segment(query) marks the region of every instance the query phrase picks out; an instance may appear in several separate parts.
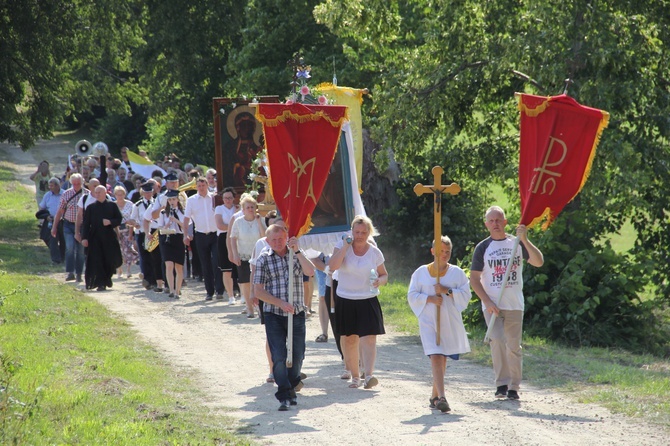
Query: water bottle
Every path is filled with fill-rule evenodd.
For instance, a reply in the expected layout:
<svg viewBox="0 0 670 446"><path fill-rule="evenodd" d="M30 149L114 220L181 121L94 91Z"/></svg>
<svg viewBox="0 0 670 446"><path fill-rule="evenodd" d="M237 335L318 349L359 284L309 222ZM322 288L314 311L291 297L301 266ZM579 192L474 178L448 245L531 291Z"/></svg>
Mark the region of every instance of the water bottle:
<svg viewBox="0 0 670 446"><path fill-rule="evenodd" d="M378 278L379 277L376 269L371 269L370 274L370 289L369 287L370 292L377 296L378 293L378 288L373 285L374 283Z"/></svg>

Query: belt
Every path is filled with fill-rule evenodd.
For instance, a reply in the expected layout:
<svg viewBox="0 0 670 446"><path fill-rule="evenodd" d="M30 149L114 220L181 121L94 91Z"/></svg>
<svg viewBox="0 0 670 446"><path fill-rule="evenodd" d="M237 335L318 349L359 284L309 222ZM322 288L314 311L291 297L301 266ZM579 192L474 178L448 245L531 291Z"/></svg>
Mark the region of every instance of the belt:
<svg viewBox="0 0 670 446"><path fill-rule="evenodd" d="M66 222L72 224L76 224L76 222L65 219L62 219Z"/></svg>
<svg viewBox="0 0 670 446"><path fill-rule="evenodd" d="M196 233L204 235L209 235L217 233L215 232L217 231L206 232L196 231Z"/></svg>

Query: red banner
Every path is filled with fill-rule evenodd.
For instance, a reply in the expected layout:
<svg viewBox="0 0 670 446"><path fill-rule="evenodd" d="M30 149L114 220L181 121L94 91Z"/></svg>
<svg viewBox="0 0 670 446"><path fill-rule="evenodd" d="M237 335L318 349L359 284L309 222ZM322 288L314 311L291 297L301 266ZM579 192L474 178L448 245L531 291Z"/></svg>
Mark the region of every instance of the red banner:
<svg viewBox="0 0 670 446"><path fill-rule="evenodd" d="M572 98L566 95L547 97L520 94L518 107L520 111L520 144L519 183L522 215L520 223L531 227L547 217L542 229L546 229L568 203L581 191L589 174L596 148L603 130L608 124L609 116L607 112L580 105Z"/></svg>
<svg viewBox="0 0 670 446"><path fill-rule="evenodd" d="M278 209L289 229L289 236L300 236L308 232L312 225L311 215L320 197L339 142L341 127L347 117L347 106L325 106L296 103L288 105L284 104L262 104L258 105L256 116L263 125L270 175L270 188Z"/></svg>

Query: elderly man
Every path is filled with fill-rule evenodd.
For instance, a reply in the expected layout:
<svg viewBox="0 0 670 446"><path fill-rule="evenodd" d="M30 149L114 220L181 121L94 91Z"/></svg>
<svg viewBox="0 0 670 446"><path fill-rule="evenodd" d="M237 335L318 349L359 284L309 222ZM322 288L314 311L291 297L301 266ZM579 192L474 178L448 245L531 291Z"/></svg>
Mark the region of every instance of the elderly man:
<svg viewBox="0 0 670 446"><path fill-rule="evenodd" d="M48 182L49 191L43 197L39 204L39 209L48 211L49 215L46 219L47 224L52 228L54 219L58 211L62 194L60 186L60 180L54 176ZM63 234L62 224L57 231L57 236L52 236L49 232L49 238L48 243L51 259L54 264L58 264L62 262L65 256L65 242Z"/></svg>
<svg viewBox="0 0 670 446"><path fill-rule="evenodd" d="M492 206L485 212L485 225L491 235L476 246L473 256L470 277L470 285L480 299L487 325L491 323L492 314L497 315L489 338L496 385L495 397L519 400L519 390L522 377L522 354L521 343L524 306L523 283L523 260L536 267L542 266L544 261L543 253L528 240L527 229L524 225L519 225L516 230L516 236L521 240L516 252L512 252L516 238L505 233L507 222L503 209L497 206ZM500 292L506 266L511 262L511 273L502 296Z"/></svg>
<svg viewBox="0 0 670 446"><path fill-rule="evenodd" d="M105 186L98 185L93 192L96 201L87 207L84 216L82 231L82 245L89 249L86 265L86 289L97 288L97 291L103 291L112 286L112 278L118 267L122 265L122 257L119 242L114 229L120 225L123 217L117 205L107 199L107 192Z"/></svg>
<svg viewBox="0 0 670 446"><path fill-rule="evenodd" d="M266 231L267 241L272 250L264 250L257 259L253 281L255 297L264 302L263 308L267 340L269 345L273 364L273 376L278 389L275 395L280 404L279 411L287 411L291 405L297 405L296 391L302 387L301 378L301 370L305 349L305 316L304 289L302 283L303 275L313 276L315 267L299 248L298 240L294 237L289 239L285 227L273 223ZM290 369L286 367L289 314L293 314L292 365ZM289 302L288 275L293 273L293 301ZM294 251L293 264L289 265L289 248Z"/></svg>
<svg viewBox="0 0 670 446"><path fill-rule="evenodd" d="M51 235L56 238L61 220L63 220L63 231L66 249L65 254L67 276L66 281L76 280L77 282L81 282L81 275L83 270L85 257L84 248L75 237L76 223L78 211L77 200L83 195L88 195L89 191L83 188L83 179L81 174L73 174L70 178L70 182L72 187L64 192L61 197L58 210L54 220Z"/></svg>

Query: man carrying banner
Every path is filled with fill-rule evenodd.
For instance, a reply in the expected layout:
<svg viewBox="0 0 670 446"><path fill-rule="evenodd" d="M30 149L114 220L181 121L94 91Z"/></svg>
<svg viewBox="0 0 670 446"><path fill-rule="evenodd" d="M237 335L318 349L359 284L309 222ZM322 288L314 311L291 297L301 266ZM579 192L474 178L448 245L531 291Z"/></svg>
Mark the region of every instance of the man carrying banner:
<svg viewBox="0 0 670 446"><path fill-rule="evenodd" d="M474 252L471 268L470 285L480 299L487 324L494 323L490 331L490 346L497 390L494 394L496 398L520 399L518 393L522 377L522 354L521 343L524 307L523 284L523 260L536 267L542 266L544 262L543 253L529 241L526 225L519 225L515 232L520 241L520 247L515 242L515 238L505 233L507 222L503 209L497 206L492 206L485 213L485 225L491 235L478 244ZM508 262L512 262L508 280L504 290L500 293ZM492 322L492 315L496 316Z"/></svg>
<svg viewBox="0 0 670 446"><path fill-rule="evenodd" d="M298 238L294 237L289 238L285 227L273 224L266 230L267 238L271 250L263 251L257 260L253 281L255 296L266 304L263 306L266 334L273 362L273 376L278 389L275 395L280 404L279 411L287 411L291 405L297 405L296 391L302 387L300 375L305 349L305 307L302 280L303 274L310 276L314 275L314 266L299 248ZM287 340L290 319L292 319L292 366L287 368ZM289 274L293 274L293 302L289 302ZM294 251L293 262L289 273L289 249ZM289 318L290 313L293 317Z"/></svg>

